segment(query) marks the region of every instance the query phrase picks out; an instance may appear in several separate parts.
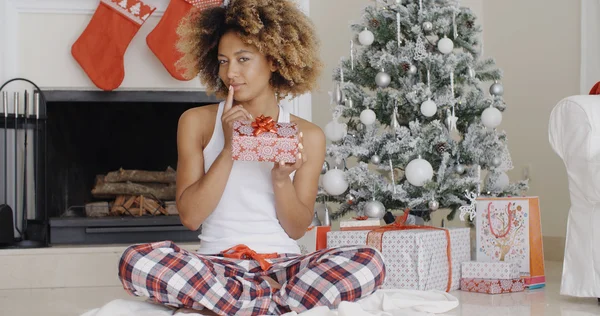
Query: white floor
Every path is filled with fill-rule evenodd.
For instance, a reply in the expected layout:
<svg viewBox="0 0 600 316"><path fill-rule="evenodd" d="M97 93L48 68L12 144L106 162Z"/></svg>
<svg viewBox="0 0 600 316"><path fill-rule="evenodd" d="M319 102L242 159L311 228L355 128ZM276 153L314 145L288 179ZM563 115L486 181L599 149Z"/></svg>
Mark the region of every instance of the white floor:
<svg viewBox="0 0 600 316"><path fill-rule="evenodd" d="M46 287L45 282L40 282L39 269L35 267L36 262L41 261L46 257L50 257L49 253L42 251L36 255L41 260L32 260L24 255L20 257L27 263L19 264L20 270L29 270L30 280L24 282L15 274L24 272L8 268L9 263L20 256L14 253L0 252L0 303L0 315L14 316L29 315L59 316L80 315L86 311L99 307L112 300L122 298L137 300L141 299L128 296L114 280L106 280L106 276L116 270L116 262L110 262L119 256L120 248L110 248L105 261L93 259L91 254L83 254L81 250L65 258L72 263L77 261L77 255L86 255L85 259L92 259L69 268L71 271L80 269L92 274L97 271L98 280L86 281L82 278L74 278L62 279L63 273L50 269L42 272L47 276L52 273L54 284L66 284L58 287ZM447 315L482 315L486 316L507 315L523 316L536 315L586 316L593 315L600 315L600 306L595 298L585 299L570 298L559 295L560 278L562 267L560 262L546 262L548 281L546 288L522 293L495 295L479 294L457 291L451 293L459 298L461 305ZM15 285L18 280L20 286L8 286L12 281ZM101 285L84 286L93 283ZM50 261L57 263L54 258Z"/></svg>

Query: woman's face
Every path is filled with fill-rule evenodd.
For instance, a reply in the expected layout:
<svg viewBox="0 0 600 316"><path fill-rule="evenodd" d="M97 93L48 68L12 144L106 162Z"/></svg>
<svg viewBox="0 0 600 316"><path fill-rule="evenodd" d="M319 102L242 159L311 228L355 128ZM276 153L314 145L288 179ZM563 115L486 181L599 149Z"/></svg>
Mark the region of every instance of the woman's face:
<svg viewBox="0 0 600 316"><path fill-rule="evenodd" d="M253 46L247 45L233 32L227 32L221 39L218 47L219 75L221 79L227 87L233 86L235 93L235 100L242 102L252 100L264 93L275 94L269 83L272 73L276 68L267 60L266 56L261 53Z"/></svg>

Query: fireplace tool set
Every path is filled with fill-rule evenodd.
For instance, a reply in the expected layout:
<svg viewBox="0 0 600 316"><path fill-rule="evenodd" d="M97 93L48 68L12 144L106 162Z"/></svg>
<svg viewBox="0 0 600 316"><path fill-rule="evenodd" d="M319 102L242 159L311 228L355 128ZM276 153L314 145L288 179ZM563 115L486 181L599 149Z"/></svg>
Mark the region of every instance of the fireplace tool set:
<svg viewBox="0 0 600 316"><path fill-rule="evenodd" d="M36 84L26 79L16 78L5 82L0 88L2 104L3 134L2 157L3 161L2 168L3 179L0 183L3 187L3 198L0 202L0 248L20 248L43 247L48 245L47 231L48 221L44 205L40 205L39 195L43 195L45 190L40 190L40 154L42 146L40 124L40 101L45 102L43 93ZM12 112L9 102L9 92L2 89L11 82L19 80L29 82L37 89L33 94L33 99L26 89L22 95L18 92L14 92L12 100ZM32 167L29 160L33 160ZM33 135L31 140L29 134Z"/></svg>

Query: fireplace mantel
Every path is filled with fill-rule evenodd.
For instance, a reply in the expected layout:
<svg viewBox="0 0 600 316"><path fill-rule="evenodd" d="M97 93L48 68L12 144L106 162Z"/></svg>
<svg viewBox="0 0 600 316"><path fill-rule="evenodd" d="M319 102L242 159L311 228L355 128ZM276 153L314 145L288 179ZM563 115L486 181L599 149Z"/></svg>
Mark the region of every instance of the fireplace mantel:
<svg viewBox="0 0 600 316"><path fill-rule="evenodd" d="M35 81L43 90L98 90L76 62L70 52L71 46L84 30L98 5L99 0L0 0L0 83L12 78L21 77ZM166 10L169 0L146 0L144 1L158 8L141 28L130 44L124 58L125 77L122 84L116 91L205 91L197 79L185 82L179 81L171 77L147 46L146 37L156 25ZM311 95L307 94L283 103L291 112L308 120L312 120ZM309 14L309 0L296 0L305 13Z"/></svg>

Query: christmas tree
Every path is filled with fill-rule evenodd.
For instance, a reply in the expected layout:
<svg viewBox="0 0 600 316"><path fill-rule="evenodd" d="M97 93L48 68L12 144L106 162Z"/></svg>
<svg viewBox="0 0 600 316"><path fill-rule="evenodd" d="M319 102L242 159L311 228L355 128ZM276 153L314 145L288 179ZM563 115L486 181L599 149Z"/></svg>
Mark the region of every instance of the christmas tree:
<svg viewBox="0 0 600 316"><path fill-rule="evenodd" d="M474 212L474 198L479 195L494 196L520 196L527 188L527 180L510 184L506 171L513 169L505 133L497 129L502 122L502 112L507 108L503 98L502 74L492 58L482 58L481 30L472 11L451 0L379 0L365 9L361 22L350 26L357 37L350 41L350 56L342 59L333 76L334 89L332 93L333 119L325 128L325 134L331 142L327 149L328 160L336 163L324 165L320 194L321 199L340 203L340 209L330 216L335 219L354 211L358 216L382 217L385 211L400 212L407 208L414 214L427 220L431 212L441 208L451 209L447 219L453 219L460 208L463 213ZM350 167L345 164L348 159L356 160L356 164Z"/></svg>

